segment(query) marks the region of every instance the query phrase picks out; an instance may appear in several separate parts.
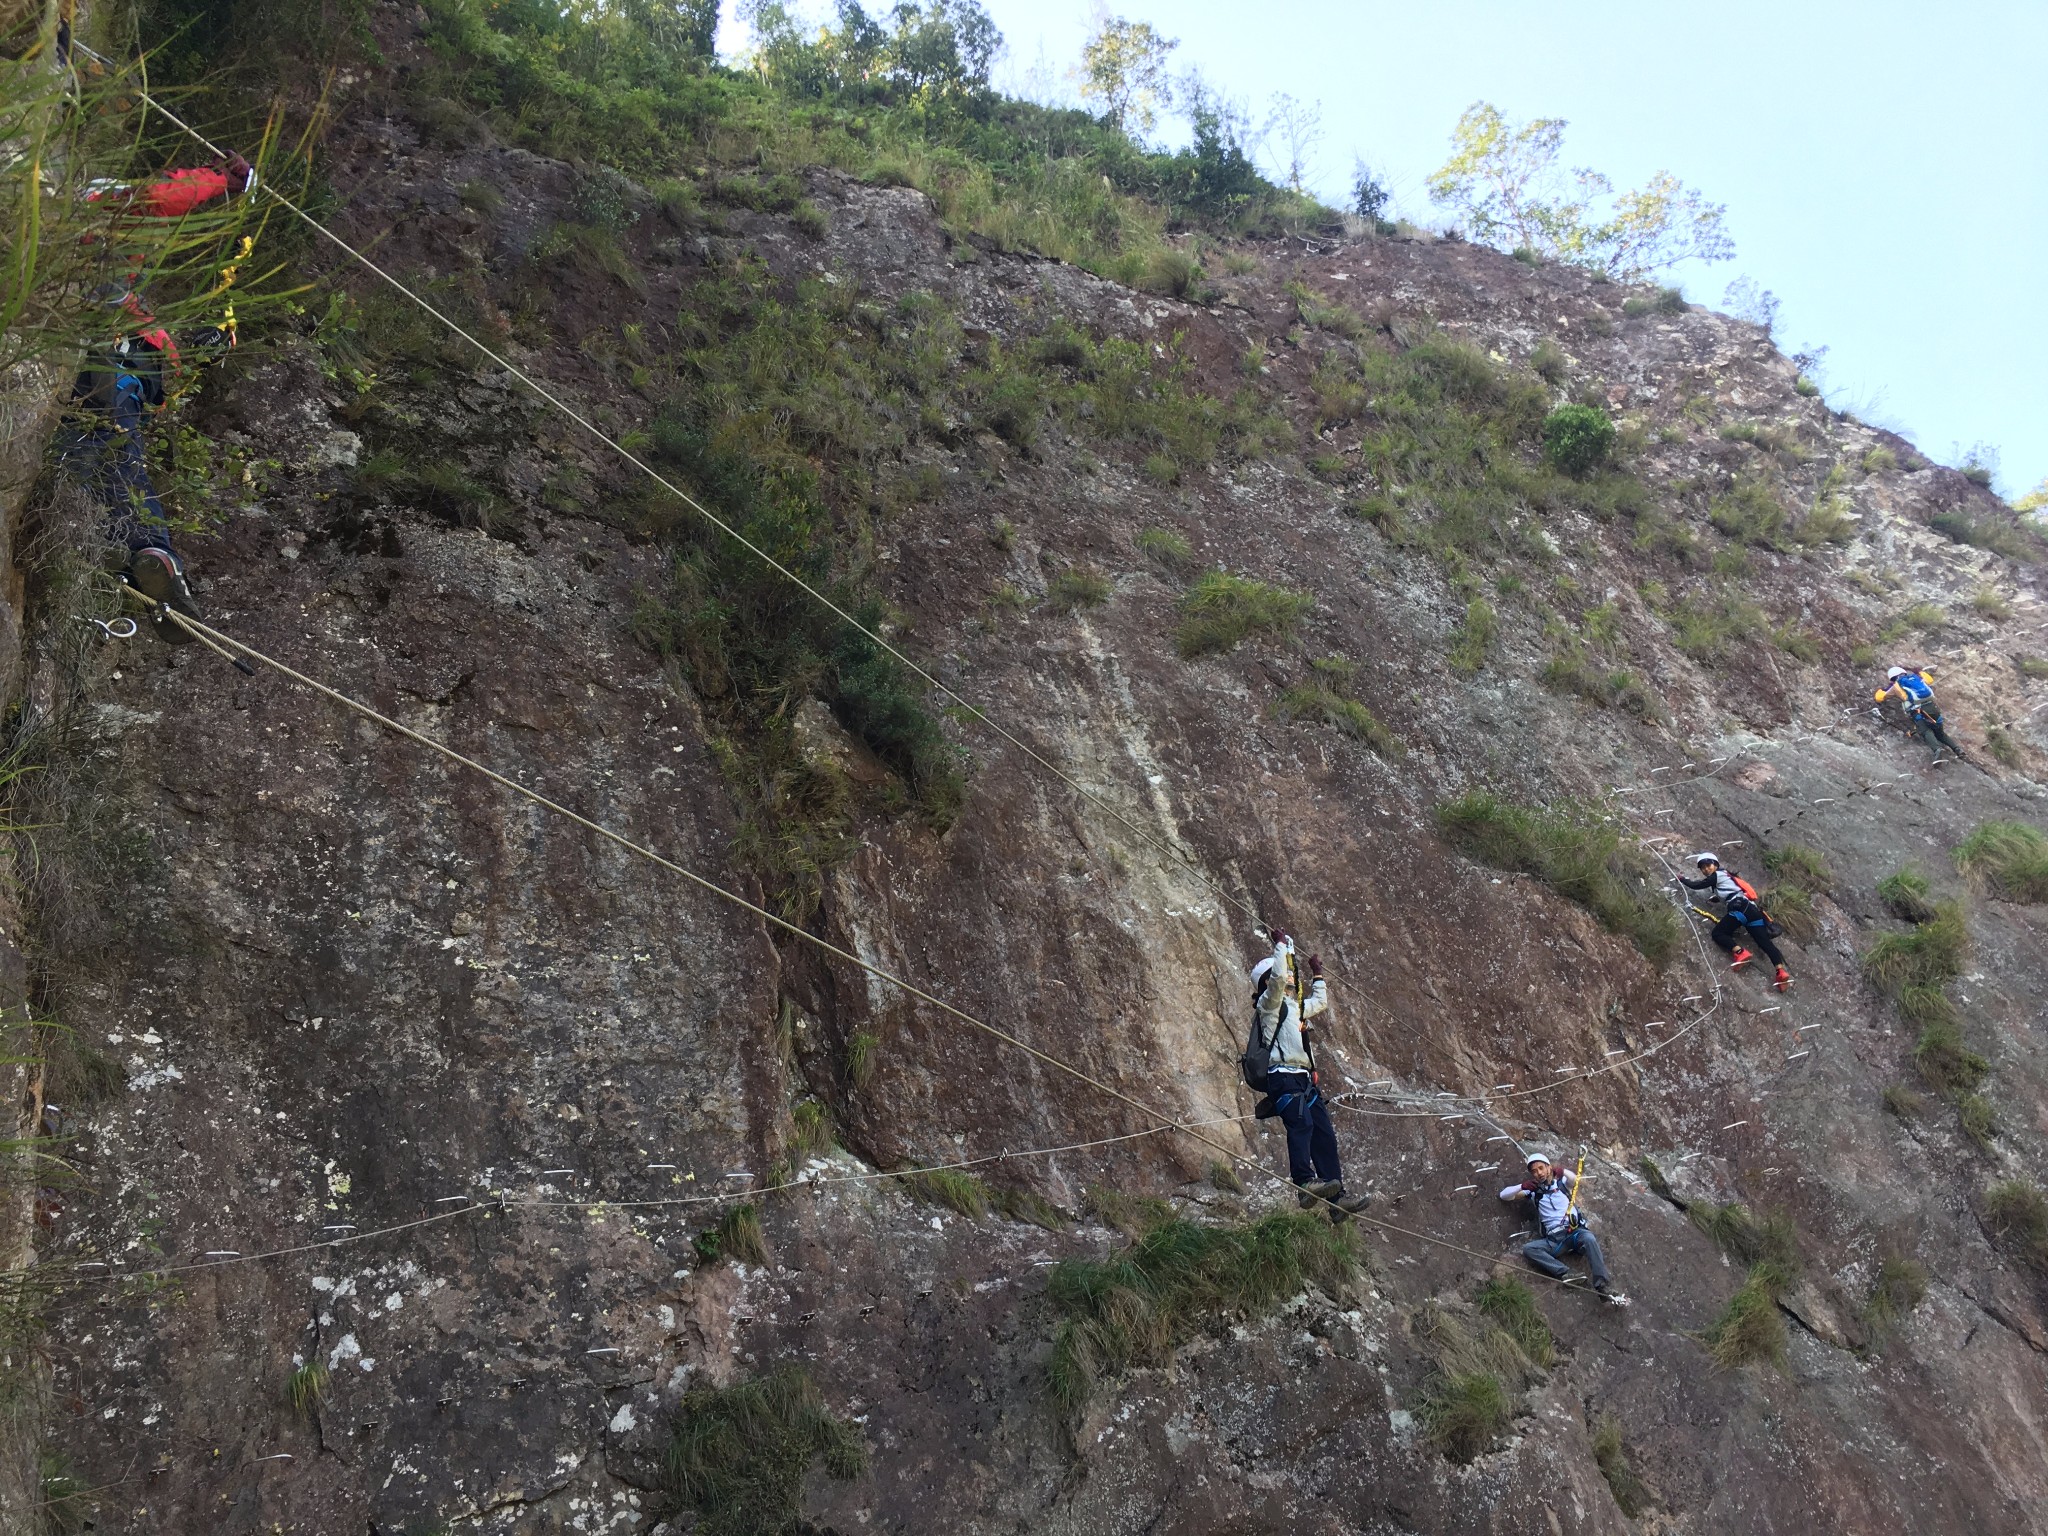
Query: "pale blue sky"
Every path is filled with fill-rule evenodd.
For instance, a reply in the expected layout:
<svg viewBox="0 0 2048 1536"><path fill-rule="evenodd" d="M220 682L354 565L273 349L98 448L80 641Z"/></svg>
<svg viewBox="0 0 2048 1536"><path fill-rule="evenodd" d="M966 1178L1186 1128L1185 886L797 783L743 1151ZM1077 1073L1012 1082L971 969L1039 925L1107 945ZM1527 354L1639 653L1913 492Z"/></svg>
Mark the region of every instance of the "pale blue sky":
<svg viewBox="0 0 2048 1536"><path fill-rule="evenodd" d="M1666 168L1727 207L1737 260L1674 273L1692 299L1719 307L1728 281L1747 275L1781 299L1778 336L1787 350L1828 345L1824 376L1830 402L1905 433L1936 459L1984 441L2001 455L2000 489L2015 495L2048 477L2048 122L2040 94L2048 72L2048 4L2041 0L1860 0L1719 0L1710 4L1532 6L1521 0L1388 4L1373 0L1122 0L1111 9L1181 40L1174 58L1262 115L1275 91L1322 103L1325 141L1316 160L1316 191L1341 202L1356 152L1381 171L1406 217L1436 221L1423 180L1445 157L1450 129L1465 106L1485 98L1513 118L1566 117L1566 160L1599 168L1624 187ZM1034 97L1064 90L1097 7L1088 0L983 0L1009 43L997 82Z"/></svg>

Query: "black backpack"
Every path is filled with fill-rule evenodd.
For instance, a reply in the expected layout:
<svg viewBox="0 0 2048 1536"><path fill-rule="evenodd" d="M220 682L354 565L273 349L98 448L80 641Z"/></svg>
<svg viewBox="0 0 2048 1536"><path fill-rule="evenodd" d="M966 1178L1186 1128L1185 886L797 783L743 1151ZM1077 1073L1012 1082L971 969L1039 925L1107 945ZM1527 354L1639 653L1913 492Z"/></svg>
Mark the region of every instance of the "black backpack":
<svg viewBox="0 0 2048 1536"><path fill-rule="evenodd" d="M1276 1022L1273 1040L1262 1040L1258 1013L1255 1000L1246 1046L1241 1056L1240 1067L1243 1080L1252 1091L1262 1094L1267 1093L1267 1079L1279 1030Z"/></svg>

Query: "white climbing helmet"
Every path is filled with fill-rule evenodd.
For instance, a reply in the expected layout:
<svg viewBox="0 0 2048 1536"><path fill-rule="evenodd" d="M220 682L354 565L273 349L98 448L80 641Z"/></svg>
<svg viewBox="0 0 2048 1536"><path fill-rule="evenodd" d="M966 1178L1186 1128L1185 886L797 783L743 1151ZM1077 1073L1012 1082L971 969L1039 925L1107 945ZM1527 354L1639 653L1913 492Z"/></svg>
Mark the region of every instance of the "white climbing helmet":
<svg viewBox="0 0 2048 1536"><path fill-rule="evenodd" d="M1542 1151L1532 1151L1525 1160L1525 1169L1540 1163L1548 1164L1552 1160Z"/></svg>
<svg viewBox="0 0 2048 1536"><path fill-rule="evenodd" d="M1907 670L1898 666L1893 666L1888 669L1887 676L1888 680L1895 680L1905 675Z"/></svg>
<svg viewBox="0 0 2048 1536"><path fill-rule="evenodd" d="M1709 864L1719 864L1718 855L1712 852L1703 851L1694 856L1695 867L1704 867Z"/></svg>

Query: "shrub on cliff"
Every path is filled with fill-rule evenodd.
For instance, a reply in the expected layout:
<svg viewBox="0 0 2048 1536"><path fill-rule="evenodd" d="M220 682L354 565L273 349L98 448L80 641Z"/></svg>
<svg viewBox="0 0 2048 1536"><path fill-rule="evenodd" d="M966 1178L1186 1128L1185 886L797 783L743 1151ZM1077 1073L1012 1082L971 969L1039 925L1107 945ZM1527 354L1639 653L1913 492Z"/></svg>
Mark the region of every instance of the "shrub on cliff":
<svg viewBox="0 0 2048 1536"><path fill-rule="evenodd" d="M1313 596L1217 570L1200 577L1181 602L1182 619L1176 636L1178 650L1183 659L1228 652L1253 635L1276 637L1288 633L1314 606Z"/></svg>
<svg viewBox="0 0 2048 1536"><path fill-rule="evenodd" d="M867 1469L867 1447L857 1427L832 1415L815 1383L802 1368L790 1367L727 1387L700 1387L684 1395L662 1466L666 1485L702 1516L695 1529L702 1536L785 1536L800 1530L803 1487L813 1464L821 1460L828 1474L841 1481L856 1478Z"/></svg>
<svg viewBox="0 0 2048 1536"><path fill-rule="evenodd" d="M1993 891L2009 900L2026 903L2048 902L2048 836L2029 824L2008 819L1983 822L1955 852L1956 867L1965 875L1989 885Z"/></svg>
<svg viewBox="0 0 2048 1536"><path fill-rule="evenodd" d="M1588 405L1568 404L1550 413L1543 423L1544 455L1553 465L1567 474L1583 476L1604 462L1612 451L1616 436L1614 424L1604 411Z"/></svg>
<svg viewBox="0 0 2048 1536"><path fill-rule="evenodd" d="M1676 914L1650 881L1647 863L1639 852L1625 845L1615 825L1586 812L1514 805L1481 790L1441 804L1435 813L1439 828L1454 847L1485 864L1532 874L1564 896L1586 907L1611 931L1629 936L1646 957L1661 965L1675 954L1683 931Z"/></svg>

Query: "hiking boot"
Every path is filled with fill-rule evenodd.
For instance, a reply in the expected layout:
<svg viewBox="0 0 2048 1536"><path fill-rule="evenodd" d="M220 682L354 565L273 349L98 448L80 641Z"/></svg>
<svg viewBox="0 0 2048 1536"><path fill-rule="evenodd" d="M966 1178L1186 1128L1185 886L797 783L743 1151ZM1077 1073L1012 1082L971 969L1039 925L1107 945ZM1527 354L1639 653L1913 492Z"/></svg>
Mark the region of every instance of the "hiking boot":
<svg viewBox="0 0 2048 1536"><path fill-rule="evenodd" d="M1374 1197L1371 1192L1361 1192L1342 1195L1335 1201L1339 1209L1347 1214L1355 1214L1367 1208L1372 1204Z"/></svg>
<svg viewBox="0 0 2048 1536"><path fill-rule="evenodd" d="M134 552L125 573L127 583L154 603L195 620L202 617L185 577L181 564L169 550L146 548ZM194 637L190 631L158 614L152 614L153 625L160 637L173 644L189 643Z"/></svg>
<svg viewBox="0 0 2048 1536"><path fill-rule="evenodd" d="M1732 953L1730 969L1734 971L1739 971L1751 963L1755 957L1747 948L1737 947Z"/></svg>
<svg viewBox="0 0 2048 1536"><path fill-rule="evenodd" d="M1787 969L1781 965L1776 968L1773 986L1781 993L1788 992L1791 984L1791 978Z"/></svg>
<svg viewBox="0 0 2048 1536"><path fill-rule="evenodd" d="M1298 1186L1298 1204L1303 1209L1313 1209L1320 1205L1333 1202L1343 1193L1343 1185L1337 1181L1309 1181Z"/></svg>

